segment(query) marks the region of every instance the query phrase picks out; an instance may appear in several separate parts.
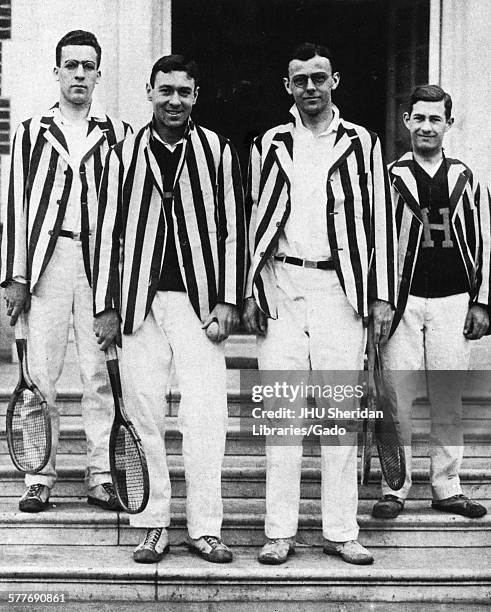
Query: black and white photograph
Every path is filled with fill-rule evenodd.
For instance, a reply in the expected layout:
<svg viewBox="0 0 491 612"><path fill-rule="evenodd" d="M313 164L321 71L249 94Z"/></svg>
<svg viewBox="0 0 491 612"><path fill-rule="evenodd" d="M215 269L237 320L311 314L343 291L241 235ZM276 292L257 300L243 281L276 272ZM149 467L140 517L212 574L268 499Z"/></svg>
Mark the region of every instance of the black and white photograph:
<svg viewBox="0 0 491 612"><path fill-rule="evenodd" d="M480 611L491 605L491 49L491 0L0 0L0 610L223 612Z"/></svg>

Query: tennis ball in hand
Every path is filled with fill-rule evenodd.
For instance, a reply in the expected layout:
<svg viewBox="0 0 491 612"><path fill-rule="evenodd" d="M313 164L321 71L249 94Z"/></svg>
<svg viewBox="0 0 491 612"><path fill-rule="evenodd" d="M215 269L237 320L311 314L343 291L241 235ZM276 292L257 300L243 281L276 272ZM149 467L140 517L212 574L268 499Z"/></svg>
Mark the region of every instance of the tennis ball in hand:
<svg viewBox="0 0 491 612"><path fill-rule="evenodd" d="M219 332L219 326L217 322L216 321L212 321L208 326L206 329L206 334L209 339L214 342L218 342Z"/></svg>

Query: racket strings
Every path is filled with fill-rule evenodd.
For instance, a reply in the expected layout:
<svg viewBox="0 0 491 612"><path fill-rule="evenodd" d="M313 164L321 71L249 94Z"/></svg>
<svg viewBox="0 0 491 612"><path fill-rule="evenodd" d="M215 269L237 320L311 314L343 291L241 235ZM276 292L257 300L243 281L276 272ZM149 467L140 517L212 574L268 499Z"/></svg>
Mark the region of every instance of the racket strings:
<svg viewBox="0 0 491 612"><path fill-rule="evenodd" d="M117 491L122 501L128 510L133 511L138 511L142 506L145 494L145 476L138 447L129 430L125 426L121 425L117 433L115 444L114 458L116 474L116 483Z"/></svg>
<svg viewBox="0 0 491 612"><path fill-rule="evenodd" d="M376 425L376 439L378 452L381 466L384 477L389 487L394 490L400 489L404 484L406 472L405 459L405 453L391 419L385 419Z"/></svg>
<svg viewBox="0 0 491 612"><path fill-rule="evenodd" d="M12 431L11 436L12 450L20 466L26 471L37 471L44 462L48 446L48 429L49 425L42 401L31 390L25 389L16 397L12 415Z"/></svg>

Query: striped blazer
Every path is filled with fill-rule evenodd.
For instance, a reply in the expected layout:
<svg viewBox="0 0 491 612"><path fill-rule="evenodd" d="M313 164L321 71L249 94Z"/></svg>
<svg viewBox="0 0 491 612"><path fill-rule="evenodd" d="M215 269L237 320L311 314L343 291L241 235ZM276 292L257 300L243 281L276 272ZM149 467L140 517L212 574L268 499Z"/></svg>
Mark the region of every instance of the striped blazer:
<svg viewBox="0 0 491 612"><path fill-rule="evenodd" d="M204 319L219 301L241 306L244 284L246 247L244 208L240 168L236 153L228 139L190 122L178 166L172 194L175 240L181 274L191 303L198 317ZM116 145L107 158L101 185L94 266L94 309L95 315L109 308L118 309L123 321L123 333L130 334L138 329L149 312L161 276L166 240L166 227L163 206L163 182L159 167L149 145L151 129L150 123L135 135Z"/></svg>
<svg viewBox="0 0 491 612"><path fill-rule="evenodd" d="M81 195L81 234L84 263L89 285L91 282L91 253L93 249L93 237L89 237L89 226L94 226L97 212L97 193L101 178L105 156L111 145L124 138L131 128L128 124L112 119L105 115L90 114L86 149L78 168L71 168L66 139L54 119L56 105L43 116L37 116L22 122L16 131L12 148L10 175L2 248L2 270L0 280L2 284L20 275L29 280L32 292L48 264L53 253L66 212L73 180L74 172L79 172L82 186Z"/></svg>
<svg viewBox="0 0 491 612"><path fill-rule="evenodd" d="M464 163L455 159L445 158L448 174L448 189L450 200L450 216L451 224L467 274L470 290L470 301L488 306L490 299L490 267L491 245L490 204L489 190L475 179L471 171ZM392 334L401 320L407 302L423 231L423 220L419 200L412 152L408 152L389 166L389 174L394 202L396 207L396 223L398 239L398 300L391 330Z"/></svg>
<svg viewBox="0 0 491 612"><path fill-rule="evenodd" d="M380 141L376 135L362 127L340 119L333 152L333 162L328 169L326 187L326 229L337 276L350 304L359 315L367 317L369 300L380 299L395 304L396 273L395 266L396 257L395 226L387 173L382 158ZM262 311L271 318L277 317L275 294L276 284L272 261L277 249L278 240L290 213L290 188L292 172L294 122L272 128L253 142L250 159L248 195L251 212L249 234L250 266L246 290L247 297L253 295ZM320 158L312 163L323 163Z"/></svg>

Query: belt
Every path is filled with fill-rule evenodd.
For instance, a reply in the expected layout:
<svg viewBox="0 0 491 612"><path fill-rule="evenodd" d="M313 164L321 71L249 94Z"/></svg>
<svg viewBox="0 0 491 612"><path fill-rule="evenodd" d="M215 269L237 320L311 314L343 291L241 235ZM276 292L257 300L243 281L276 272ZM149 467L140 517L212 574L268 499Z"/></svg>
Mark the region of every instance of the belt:
<svg viewBox="0 0 491 612"><path fill-rule="evenodd" d="M58 232L58 236L70 238L74 240L81 241L83 238L83 234L82 232L78 232L78 233L66 230L61 230ZM49 230L49 235L53 235L53 230ZM89 235L92 233L90 232L87 234Z"/></svg>
<svg viewBox="0 0 491 612"><path fill-rule="evenodd" d="M286 256L274 256L274 260L278 261L307 268L311 268L325 270L334 270L335 268L333 259L322 261L314 261L306 260L294 257Z"/></svg>

